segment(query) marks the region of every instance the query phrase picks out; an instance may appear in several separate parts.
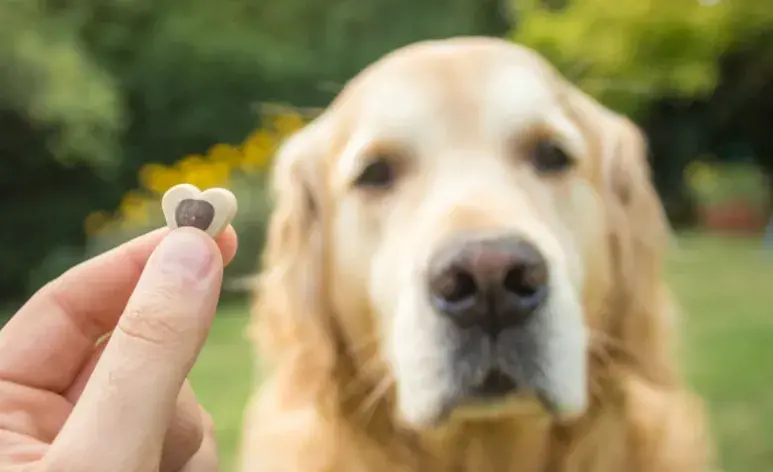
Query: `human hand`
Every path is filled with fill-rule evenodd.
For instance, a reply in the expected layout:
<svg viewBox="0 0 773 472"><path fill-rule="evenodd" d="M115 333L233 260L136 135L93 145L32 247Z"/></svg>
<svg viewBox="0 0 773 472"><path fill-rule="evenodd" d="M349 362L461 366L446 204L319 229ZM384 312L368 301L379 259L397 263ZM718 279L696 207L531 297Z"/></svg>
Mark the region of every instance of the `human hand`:
<svg viewBox="0 0 773 472"><path fill-rule="evenodd" d="M0 331L0 469L32 471L191 472L218 470L211 418L198 403L186 378L203 345L214 317L222 281L223 268L233 257L237 248L237 236L230 226L215 242L202 231L190 228L156 230L76 266L37 292Z"/></svg>

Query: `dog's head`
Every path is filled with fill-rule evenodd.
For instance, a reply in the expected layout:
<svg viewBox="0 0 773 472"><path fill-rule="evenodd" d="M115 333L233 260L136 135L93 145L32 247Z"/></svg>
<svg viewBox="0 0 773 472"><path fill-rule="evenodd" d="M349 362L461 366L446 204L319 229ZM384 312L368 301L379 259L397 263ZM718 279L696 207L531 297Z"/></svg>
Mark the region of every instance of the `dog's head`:
<svg viewBox="0 0 773 472"><path fill-rule="evenodd" d="M451 413L481 415L481 406L501 412L514 411L516 405L539 404L548 412L572 416L582 413L588 405L593 368L589 354L597 337L609 339L644 371L657 372L668 368L654 308L660 305L658 256L666 228L659 203L650 183L643 138L635 126L579 92L537 55L521 47L494 39L470 38L420 43L390 54L358 75L322 115L290 139L278 154L273 182L277 205L271 219L256 317L263 322L261 346L287 365L302 366L308 389L340 374L342 362L377 390L391 391L396 419L417 428L434 425Z"/></svg>

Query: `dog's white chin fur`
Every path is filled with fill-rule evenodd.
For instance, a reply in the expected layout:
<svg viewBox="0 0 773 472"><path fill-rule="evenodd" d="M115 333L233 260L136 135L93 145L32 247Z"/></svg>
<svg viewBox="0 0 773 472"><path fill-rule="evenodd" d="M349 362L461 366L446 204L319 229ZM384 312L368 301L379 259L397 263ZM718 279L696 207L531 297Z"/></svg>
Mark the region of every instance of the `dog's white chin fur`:
<svg viewBox="0 0 773 472"><path fill-rule="evenodd" d="M587 342L588 337L580 304L572 290L563 290L554 292L549 304L535 320L539 324L531 326L519 334L526 336L536 336L542 343L539 356L530 360L536 364L532 366L533 372L529 372L531 387L541 399L544 406L554 415L564 418L578 416L584 412L588 404Z"/></svg>

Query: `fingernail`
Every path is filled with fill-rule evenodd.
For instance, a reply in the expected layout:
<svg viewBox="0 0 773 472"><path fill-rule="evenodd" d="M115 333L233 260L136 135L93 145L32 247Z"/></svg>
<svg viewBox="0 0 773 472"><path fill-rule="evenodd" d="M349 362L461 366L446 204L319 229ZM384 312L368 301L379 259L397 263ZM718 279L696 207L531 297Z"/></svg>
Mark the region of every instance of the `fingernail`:
<svg viewBox="0 0 773 472"><path fill-rule="evenodd" d="M172 231L159 245L156 250L161 270L188 276L192 276L199 280L206 278L212 271L214 259L214 254L211 248L211 243L206 239L210 237L199 230L188 228L179 228Z"/></svg>

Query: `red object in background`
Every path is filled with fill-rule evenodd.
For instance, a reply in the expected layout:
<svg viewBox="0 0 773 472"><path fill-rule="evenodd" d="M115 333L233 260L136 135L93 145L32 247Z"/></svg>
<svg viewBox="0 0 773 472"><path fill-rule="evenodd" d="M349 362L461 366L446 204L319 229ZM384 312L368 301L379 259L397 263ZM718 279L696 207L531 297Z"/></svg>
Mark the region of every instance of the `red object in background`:
<svg viewBox="0 0 773 472"><path fill-rule="evenodd" d="M702 223L704 228L710 231L723 233L744 234L750 234L757 235L762 234L766 225L766 220L764 215L762 209L742 199L735 199L703 206L700 211Z"/></svg>

